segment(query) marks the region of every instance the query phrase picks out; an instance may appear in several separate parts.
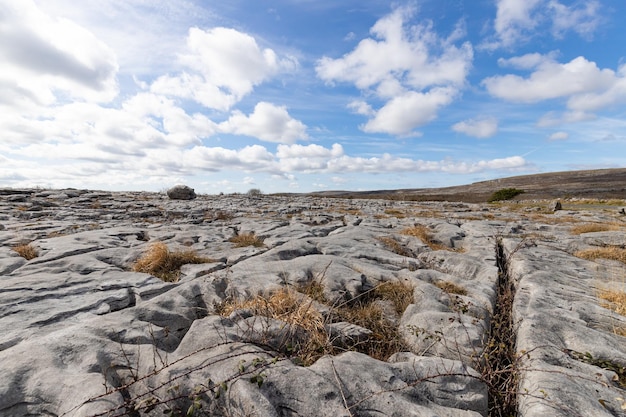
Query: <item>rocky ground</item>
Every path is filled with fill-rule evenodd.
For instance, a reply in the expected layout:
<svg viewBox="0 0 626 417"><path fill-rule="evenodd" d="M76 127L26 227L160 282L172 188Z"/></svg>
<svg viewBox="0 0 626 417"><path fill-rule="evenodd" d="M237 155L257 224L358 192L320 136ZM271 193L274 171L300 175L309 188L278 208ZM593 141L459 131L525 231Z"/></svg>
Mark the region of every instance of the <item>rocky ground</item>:
<svg viewBox="0 0 626 417"><path fill-rule="evenodd" d="M0 205L0 416L129 416L158 415L311 416L626 416L626 318L617 311L620 301L606 296L626 292L626 266L618 260L624 259L626 216L601 202L563 201L564 210L553 211L553 201L481 204L344 199L300 196L202 196L190 201L171 200L162 194L97 192L77 190L1 190ZM157 262L146 258L159 244L168 251L163 257L181 255L186 265L171 263L157 271L142 273L136 262ZM155 277L168 268L170 283Z"/></svg>

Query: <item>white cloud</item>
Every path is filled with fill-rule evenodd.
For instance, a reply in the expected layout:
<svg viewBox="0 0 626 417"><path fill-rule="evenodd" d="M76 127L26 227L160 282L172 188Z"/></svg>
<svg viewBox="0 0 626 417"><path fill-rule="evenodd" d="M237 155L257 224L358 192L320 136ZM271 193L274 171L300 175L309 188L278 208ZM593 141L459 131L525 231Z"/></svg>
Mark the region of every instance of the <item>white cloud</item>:
<svg viewBox="0 0 626 417"><path fill-rule="evenodd" d="M457 91L452 88L434 88L425 93L410 91L389 101L377 112L375 116L362 126L362 130L369 133L389 133L395 135L406 135L410 133L414 127L423 125L435 119L439 109L451 103Z"/></svg>
<svg viewBox="0 0 626 417"><path fill-rule="evenodd" d="M501 58L498 59L498 65L502 67L510 67L518 69L527 70L531 70L543 64L547 63L554 62L557 52L552 52L548 54L531 53L516 57L512 57L507 59Z"/></svg>
<svg viewBox="0 0 626 417"><path fill-rule="evenodd" d="M362 100L355 100L350 102L347 107L355 113L358 114L368 116L372 116L376 113L372 107L366 102Z"/></svg>
<svg viewBox="0 0 626 417"><path fill-rule="evenodd" d="M537 124L538 127L550 127L557 126L563 124L568 124L595 119L595 116L592 114L579 111L567 111L560 115L555 112L549 112L541 117L538 121Z"/></svg>
<svg viewBox="0 0 626 417"><path fill-rule="evenodd" d="M3 2L0 17L0 58L2 62L0 69L0 85L3 91L2 101L6 103L26 105L30 101L38 105L55 103L59 97L68 97L85 100L107 102L113 99L119 93L116 78L118 66L115 54L108 46L99 40L88 30L67 19L52 18L40 11L32 0L25 0L18 2Z"/></svg>
<svg viewBox="0 0 626 417"><path fill-rule="evenodd" d="M306 145L278 145L276 155L280 160L299 158L307 158L312 159L319 158L326 159L339 157L344 155L343 147L340 144L334 143L330 149L316 144Z"/></svg>
<svg viewBox="0 0 626 417"><path fill-rule="evenodd" d="M159 77L151 86L152 92L169 96L191 99L209 108L221 110L227 110L251 92L253 88L280 72L296 69L297 63L294 57L279 57L271 48L261 49L253 37L233 29L220 27L206 30L191 27L187 39L187 52L180 57L180 62L187 69L178 75L167 75Z"/></svg>
<svg viewBox="0 0 626 417"><path fill-rule="evenodd" d="M178 0L174 2L167 0L153 0L149 1L137 0L80 0L35 0L39 9L52 16L62 16L90 29L96 36L116 51L120 68L120 72L135 75L163 73L170 69L191 25L207 27L213 26L217 18L211 9L204 7L194 0Z"/></svg>
<svg viewBox="0 0 626 417"><path fill-rule="evenodd" d="M459 133L463 133L469 136L480 138L488 138L494 136L498 130L498 120L494 117L484 117L486 118L464 120L453 125L452 130Z"/></svg>
<svg viewBox="0 0 626 417"><path fill-rule="evenodd" d="M539 5L542 0L498 0L497 5L497 12L494 27L502 46L507 47L512 45L518 41L526 32L535 28L538 24L537 17L532 14L533 10Z"/></svg>
<svg viewBox="0 0 626 417"><path fill-rule="evenodd" d="M567 132L559 131L561 132L556 132L550 135L549 138L550 141L566 140L569 138L569 134Z"/></svg>
<svg viewBox="0 0 626 417"><path fill-rule="evenodd" d="M390 14L380 19L370 30L372 37L362 40L352 51L337 59L324 57L318 61L316 68L317 76L329 83L338 82L351 83L368 95L373 93L376 98L385 102L381 108L374 110L372 105L362 100L354 100L348 107L358 113L373 117L362 126L364 131L406 135L411 134L414 129L434 119L439 109L451 102L457 90L463 86L473 58L472 46L467 42L458 47L452 44L461 34L459 27L448 39L439 38L429 23L418 25L407 25L414 13L413 8L397 8ZM416 115L400 108L400 102L422 111L425 115Z"/></svg>
<svg viewBox="0 0 626 417"><path fill-rule="evenodd" d="M300 139L307 139L306 126L301 122L292 118L288 113L286 107L282 106L276 106L270 103L264 102L260 102L255 107L254 111L250 116L246 116L239 111L235 111L227 121L220 123L219 127L222 132L251 136L264 141L282 143L293 143Z"/></svg>
<svg viewBox="0 0 626 417"><path fill-rule="evenodd" d="M520 43L526 42L536 36L541 36L546 32L557 38L563 37L566 32L572 31L584 38L590 39L600 23L600 4L598 0L580 1L570 5L566 5L557 0L497 0L497 10L494 22L494 38L486 40L480 47L492 50L499 48L510 48ZM547 31L542 31L543 24L549 26Z"/></svg>
<svg viewBox="0 0 626 417"><path fill-rule="evenodd" d="M552 32L555 37L559 38L563 37L564 33L570 30L574 31L584 38L590 38L600 23L599 11L601 10L599 1L595 0L588 0L583 2L579 2L571 6L562 5L559 1L551 0L548 4L548 8L551 13L553 22Z"/></svg>
<svg viewBox="0 0 626 417"><path fill-rule="evenodd" d="M527 78L511 74L486 78L482 83L491 95L512 102L534 103L546 100L560 98L567 98L567 108L573 111L594 111L626 100L626 65L619 68L618 72L608 69L601 69L593 62L589 61L583 57L578 57L563 65L551 59L537 60L535 69Z"/></svg>

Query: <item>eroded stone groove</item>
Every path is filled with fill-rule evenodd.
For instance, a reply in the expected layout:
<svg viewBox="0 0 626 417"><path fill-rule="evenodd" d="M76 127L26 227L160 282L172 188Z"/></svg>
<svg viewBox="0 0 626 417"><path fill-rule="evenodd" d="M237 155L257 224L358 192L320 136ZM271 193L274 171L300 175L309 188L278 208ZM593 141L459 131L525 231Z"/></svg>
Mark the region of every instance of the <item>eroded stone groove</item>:
<svg viewBox="0 0 626 417"><path fill-rule="evenodd" d="M501 239L497 239L496 244L496 260L498 269L497 296L491 323L489 337L481 363L484 367L482 373L489 385L489 417L508 417L516 415L516 396L518 380L518 375L516 367L516 361L515 332L512 313L512 309L515 292L515 287L508 270L508 260Z"/></svg>

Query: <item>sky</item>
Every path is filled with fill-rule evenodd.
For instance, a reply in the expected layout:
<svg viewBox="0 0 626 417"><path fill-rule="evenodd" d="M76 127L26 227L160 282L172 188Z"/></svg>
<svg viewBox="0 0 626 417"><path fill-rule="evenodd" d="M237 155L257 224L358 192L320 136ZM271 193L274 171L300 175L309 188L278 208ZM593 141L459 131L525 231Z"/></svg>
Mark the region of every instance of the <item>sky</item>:
<svg viewBox="0 0 626 417"><path fill-rule="evenodd" d="M444 187L510 176L557 171L626 167L626 3L622 0L441 0L389 1L369 0L228 0L0 0L0 187L85 188L118 191L162 191L176 184L187 184L200 193L245 192L255 187L266 193Z"/></svg>

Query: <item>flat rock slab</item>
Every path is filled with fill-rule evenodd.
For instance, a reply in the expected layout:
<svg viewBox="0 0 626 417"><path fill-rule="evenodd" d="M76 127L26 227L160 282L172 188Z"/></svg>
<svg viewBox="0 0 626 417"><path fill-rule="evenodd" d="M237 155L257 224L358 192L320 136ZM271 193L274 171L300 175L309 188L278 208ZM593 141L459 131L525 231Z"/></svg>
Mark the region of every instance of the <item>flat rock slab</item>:
<svg viewBox="0 0 626 417"><path fill-rule="evenodd" d="M173 200L162 194L97 192L84 190L0 192L0 401L0 416L46 415L65 416L161 415L177 410L198 415L302 416L487 416L494 411L492 375L508 371L485 368L486 352L492 352L493 328L501 314L503 279L513 288L512 302L506 304L515 333L506 341L516 365L507 393L517 393L513 407L522 416L621 416L625 415L626 339L626 320L598 297L600 289L625 290L626 268L620 262L576 258L577 250L624 246L624 217L614 210L561 211L541 214L530 204L509 206L270 196L197 196L192 200ZM133 271L133 265L156 242L164 242L171 251L192 251L207 261L181 266L178 282L164 282L151 274ZM373 294L392 283L401 283L407 302L398 308L394 299ZM293 299L300 317L275 311L269 300L278 294L293 296L282 300L283 306ZM581 223L609 224L609 231L573 235L572 227ZM256 236L261 244L238 247L233 238L242 235ZM377 345L397 337L396 351L378 355ZM28 245L38 256L27 260L17 252ZM385 322L386 337L374 325ZM429 232L417 238L416 228Z"/></svg>

